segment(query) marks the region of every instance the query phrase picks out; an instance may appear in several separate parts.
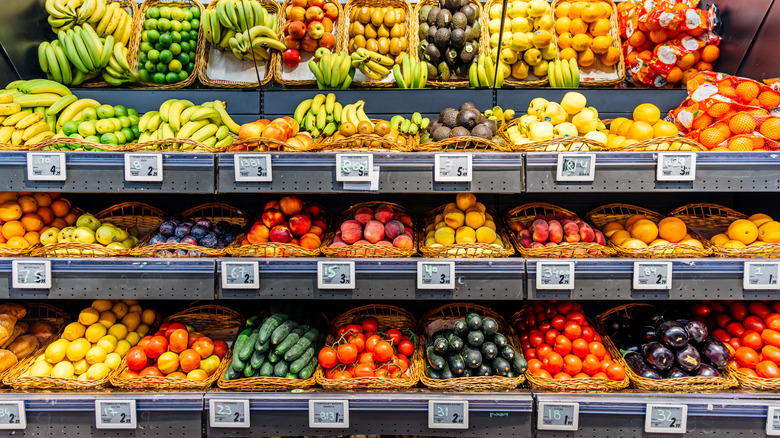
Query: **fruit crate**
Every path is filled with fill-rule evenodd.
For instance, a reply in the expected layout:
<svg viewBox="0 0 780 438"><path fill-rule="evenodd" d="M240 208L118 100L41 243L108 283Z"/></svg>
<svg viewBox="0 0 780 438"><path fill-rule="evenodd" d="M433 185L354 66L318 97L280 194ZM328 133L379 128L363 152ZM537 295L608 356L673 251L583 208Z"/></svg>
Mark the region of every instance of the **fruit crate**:
<svg viewBox="0 0 780 438"><path fill-rule="evenodd" d="M493 212L488 210L484 212L491 216L496 227L495 232L502 242L501 248L496 245L483 243L456 243L444 246L425 246L425 242L426 236L424 231L418 232L418 245L424 257L437 258L478 258L509 257L515 253L511 240L498 219L499 217ZM447 205L443 205L430 211L425 214L422 222L423 230L434 223L436 217L442 214Z"/></svg>
<svg viewBox="0 0 780 438"><path fill-rule="evenodd" d="M516 118L509 122L502 125L497 134L502 138L513 152L580 152L603 151L609 151L613 149L602 143L592 139L584 137L566 137L554 138L542 141L530 141L526 143L518 144L514 144L507 130L520 123L520 118Z"/></svg>
<svg viewBox="0 0 780 438"><path fill-rule="evenodd" d="M572 243L562 241L558 246L538 248L526 248L521 243L515 232L518 223L528 226L539 215L552 215L556 217L560 215L571 218L579 216L573 212L555 205L544 203L529 203L510 210L504 217L505 224L512 242L520 254L526 258L585 258L608 257L613 256L617 253L614 248L594 242L584 242L580 241ZM564 231L562 227L562 238L565 238ZM593 225L593 231L600 231Z"/></svg>
<svg viewBox="0 0 780 438"><path fill-rule="evenodd" d="M321 247L321 252L328 257L341 257L352 258L356 257L367 258L395 258L410 257L417 253L417 249L415 233L415 217L412 211L394 203L375 201L371 201L354 205L344 212L342 214L338 222L339 229L342 223L353 218L356 212L362 208L368 208L374 210L381 205L388 205L395 211L401 214L409 217L412 222L412 248L408 249L403 249L393 246L387 246L375 244L348 244L342 247L330 247L334 242L336 234L335 229L332 229L326 234Z"/></svg>
<svg viewBox="0 0 780 438"><path fill-rule="evenodd" d="M319 152L412 152L417 146L419 139L419 134L412 135L399 133L398 136L404 139L404 143L399 143L373 133L371 134L356 134L352 136L336 138L335 135L323 138L315 144L315 148ZM371 123L389 122L378 119L371 119Z"/></svg>

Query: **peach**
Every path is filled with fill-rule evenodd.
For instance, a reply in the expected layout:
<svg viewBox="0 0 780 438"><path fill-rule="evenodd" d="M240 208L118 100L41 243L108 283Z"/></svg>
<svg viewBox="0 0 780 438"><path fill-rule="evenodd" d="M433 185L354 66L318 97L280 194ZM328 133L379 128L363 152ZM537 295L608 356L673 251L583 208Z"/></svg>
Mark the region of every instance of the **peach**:
<svg viewBox="0 0 780 438"><path fill-rule="evenodd" d="M309 232L314 234L321 238L324 236L324 231L321 227L312 225L309 231Z"/></svg>
<svg viewBox="0 0 780 438"><path fill-rule="evenodd" d="M366 207L359 207L354 214L354 218L363 225L374 219L374 212L370 208Z"/></svg>
<svg viewBox="0 0 780 438"><path fill-rule="evenodd" d="M550 241L556 243L560 243L563 239L563 228L561 224L557 220L553 220L548 223L549 233L549 237Z"/></svg>
<svg viewBox="0 0 780 438"><path fill-rule="evenodd" d="M548 240L549 234L549 228L547 222L543 219L536 219L532 224L530 228L532 232L532 237L534 241L539 242L544 242Z"/></svg>
<svg viewBox="0 0 780 438"><path fill-rule="evenodd" d="M566 236L570 235L575 234L579 235L579 228L576 223L572 222L567 222L569 223L563 224L563 229L564 233ZM577 240L578 242L579 240L579 236Z"/></svg>
<svg viewBox="0 0 780 438"><path fill-rule="evenodd" d="M340 227L341 235L341 239L348 244L352 244L356 242L362 238L363 232L362 225L358 221L354 220L349 220L342 223Z"/></svg>
<svg viewBox="0 0 780 438"><path fill-rule="evenodd" d="M334 236L334 242L343 242L343 240L341 236L340 232Z"/></svg>
<svg viewBox="0 0 780 438"><path fill-rule="evenodd" d="M578 233L574 234L566 234L564 238L564 240L568 243L576 243L580 241L580 235L581 234Z"/></svg>
<svg viewBox="0 0 780 438"><path fill-rule="evenodd" d="M297 236L301 236L309 232L312 226L312 222L308 215L302 214L297 214L289 219L289 226L292 232Z"/></svg>
<svg viewBox="0 0 780 438"><path fill-rule="evenodd" d="M269 239L270 229L261 222L255 222L255 223L247 234L247 239L249 243L254 244L263 243L268 242Z"/></svg>
<svg viewBox="0 0 780 438"><path fill-rule="evenodd" d="M497 236L494 230L490 228L486 227L479 227L475 233L477 242L487 244L491 243L495 240Z"/></svg>
<svg viewBox="0 0 780 438"><path fill-rule="evenodd" d="M400 216L400 222L406 226L410 227L411 229L413 226L413 222L410 216L404 214Z"/></svg>
<svg viewBox="0 0 780 438"><path fill-rule="evenodd" d="M435 238L431 237L426 239L423 245L427 247L429 247L435 244L437 244Z"/></svg>
<svg viewBox="0 0 780 438"><path fill-rule="evenodd" d="M456 230L456 243L472 243L476 242L476 233L474 229L470 227L463 226Z"/></svg>
<svg viewBox="0 0 780 438"><path fill-rule="evenodd" d="M449 212L445 214L444 221L448 226L454 229L460 228L464 223L465 217L462 211L458 210L454 210Z"/></svg>
<svg viewBox="0 0 780 438"><path fill-rule="evenodd" d="M600 245L606 246L607 245L605 236L604 236L602 232L598 230L595 230L594 233L595 233L594 242Z"/></svg>
<svg viewBox="0 0 780 438"><path fill-rule="evenodd" d="M313 250L318 248L321 244L321 240L319 236L313 233L305 233L300 239L300 245L304 248L311 249Z"/></svg>
<svg viewBox="0 0 780 438"><path fill-rule="evenodd" d="M356 245L371 245L371 242L368 241L363 239L360 239L353 244Z"/></svg>
<svg viewBox="0 0 780 438"><path fill-rule="evenodd" d="M521 245L525 248L529 248L533 242L532 242L531 238L527 237L524 237L519 240L519 241Z"/></svg>
<svg viewBox="0 0 780 438"><path fill-rule="evenodd" d="M496 230L496 226L494 222L491 220L486 220L483 226L490 228L495 231Z"/></svg>
<svg viewBox="0 0 780 438"><path fill-rule="evenodd" d="M485 205L479 202L476 202L474 208L476 208L482 212L484 213L486 212L486 208Z"/></svg>
<svg viewBox="0 0 780 438"><path fill-rule="evenodd" d="M387 239L384 239L377 242L377 245L384 246L393 246L393 242Z"/></svg>
<svg viewBox="0 0 780 438"><path fill-rule="evenodd" d="M345 247L348 245L342 241L336 242L335 240L330 246L332 248L336 248Z"/></svg>
<svg viewBox="0 0 780 438"><path fill-rule="evenodd" d="M465 215L464 223L468 226L475 229L479 228L484 225L486 219L484 213L480 211L476 208L473 207L466 210Z"/></svg>
<svg viewBox="0 0 780 438"><path fill-rule="evenodd" d="M532 239L532 235L530 230L526 228L525 228L518 233L518 238L527 238Z"/></svg>
<svg viewBox="0 0 780 438"><path fill-rule="evenodd" d="M296 21L301 22L303 22L305 18L305 14L306 10L302 7L298 6L293 6L288 14L288 18L294 22Z"/></svg>
<svg viewBox="0 0 780 438"><path fill-rule="evenodd" d="M252 138L257 138L262 137L262 133L265 126L256 122L252 122L241 125L239 131L239 140L244 140Z"/></svg>
<svg viewBox="0 0 780 438"><path fill-rule="evenodd" d="M318 205L314 204L307 204L303 209L304 212L307 212L311 214L312 218L317 218L322 214L322 210L321 209Z"/></svg>
<svg viewBox="0 0 780 438"><path fill-rule="evenodd" d="M326 222L321 218L315 218L312 222L312 226L316 226L324 230L328 228Z"/></svg>
<svg viewBox="0 0 780 438"><path fill-rule="evenodd" d="M385 224L384 230L386 234L389 239L394 239L398 236L404 234L405 228L401 222L396 220L392 220Z"/></svg>
<svg viewBox="0 0 780 438"><path fill-rule="evenodd" d="M297 214L302 211L302 202L300 198L296 196L289 196L282 198L279 202L281 212L287 216L292 216Z"/></svg>
<svg viewBox="0 0 780 438"><path fill-rule="evenodd" d="M387 223L394 218L394 211L392 207L386 204L381 204L383 205L378 206L375 212L375 219L383 224Z"/></svg>
<svg viewBox="0 0 780 438"><path fill-rule="evenodd" d="M277 200L273 200L266 203L263 209L263 211L266 211L270 209L279 209L279 201Z"/></svg>
<svg viewBox="0 0 780 438"><path fill-rule="evenodd" d="M413 248L413 241L411 237L404 235L400 235L393 240L393 246L394 246L400 249L409 250Z"/></svg>
<svg viewBox="0 0 780 438"><path fill-rule="evenodd" d="M281 127L280 124L274 124L272 123L265 127L263 131L263 137L269 138L281 141L286 141L287 139L285 128Z"/></svg>
<svg viewBox="0 0 780 438"><path fill-rule="evenodd" d="M545 216L545 221L548 222L555 220L555 216L552 214L550 213Z"/></svg>
<svg viewBox="0 0 780 438"><path fill-rule="evenodd" d="M405 226L403 234L408 236L411 238L413 238L413 232L411 228Z"/></svg>
<svg viewBox="0 0 780 438"><path fill-rule="evenodd" d="M547 242L545 245L545 247L554 247L558 246L558 244L554 242Z"/></svg>
<svg viewBox="0 0 780 438"><path fill-rule="evenodd" d="M542 214L537 214L534 218L534 220L544 220L546 216Z"/></svg>
<svg viewBox="0 0 780 438"><path fill-rule="evenodd" d="M535 249L544 248L545 246L545 245L539 242L532 242L530 246L531 249Z"/></svg>
<svg viewBox="0 0 780 438"><path fill-rule="evenodd" d="M525 229L524 225L520 221L516 221L511 223L510 223L509 227L511 231L512 231L516 234Z"/></svg>
<svg viewBox="0 0 780 438"><path fill-rule="evenodd" d="M444 245L450 245L455 243L455 230L449 227L442 227L436 231L434 237L437 243Z"/></svg>
<svg viewBox="0 0 780 438"><path fill-rule="evenodd" d="M568 217L568 215L562 212L558 212L553 216L555 216L555 220L561 221L563 219L567 219Z"/></svg>
<svg viewBox="0 0 780 438"><path fill-rule="evenodd" d="M377 243L385 237L385 226L381 222L374 220L368 222L365 226L364 233L364 238L372 243Z"/></svg>
<svg viewBox="0 0 780 438"><path fill-rule="evenodd" d="M476 205L476 196L471 193L459 193L456 197L456 204L459 209L464 211Z"/></svg>
<svg viewBox="0 0 780 438"><path fill-rule="evenodd" d="M588 253L588 250L587 250L583 248L578 248L574 250L574 254L580 255L584 255Z"/></svg>
<svg viewBox="0 0 780 438"><path fill-rule="evenodd" d="M283 225L276 225L271 229L270 234L270 238L272 242L286 243L290 243L293 239L292 233L288 227Z"/></svg>
<svg viewBox="0 0 780 438"><path fill-rule="evenodd" d="M261 217L263 223L270 229L277 225L284 223L285 220L282 212L276 209L270 209L265 211Z"/></svg>
<svg viewBox="0 0 780 438"><path fill-rule="evenodd" d="M579 232L581 241L586 242L591 242L595 239L595 234L592 228L584 223L579 225Z"/></svg>
<svg viewBox="0 0 780 438"><path fill-rule="evenodd" d="M301 246L299 239L294 238L289 242L287 243L298 246Z"/></svg>

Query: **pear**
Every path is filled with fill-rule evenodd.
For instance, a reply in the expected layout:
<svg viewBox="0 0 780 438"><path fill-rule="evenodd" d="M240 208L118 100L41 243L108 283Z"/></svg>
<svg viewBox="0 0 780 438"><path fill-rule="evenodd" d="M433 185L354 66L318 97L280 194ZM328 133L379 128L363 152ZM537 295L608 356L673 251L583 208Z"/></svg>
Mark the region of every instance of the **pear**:
<svg viewBox="0 0 780 438"><path fill-rule="evenodd" d="M88 228L94 232L101 226L101 222L91 214L87 213L82 215L77 219L76 223L76 227L84 227Z"/></svg>
<svg viewBox="0 0 780 438"><path fill-rule="evenodd" d="M540 77L546 76L548 72L548 68L549 64L546 60L541 60L537 65L533 67L533 72L535 76Z"/></svg>
<svg viewBox="0 0 780 438"><path fill-rule="evenodd" d="M607 136L603 133L596 131L592 131L588 133L587 133L584 137L597 141L603 144L606 144L608 140Z"/></svg>
<svg viewBox="0 0 780 438"><path fill-rule="evenodd" d="M530 66L534 66L540 63L542 59L541 52L538 48L532 48L527 50L526 50L523 56L523 60Z"/></svg>
<svg viewBox="0 0 780 438"><path fill-rule="evenodd" d="M577 128L579 132L583 135L596 130L598 126L598 122L594 115L592 111L586 108L581 111L572 117L571 121Z"/></svg>
<svg viewBox="0 0 780 438"><path fill-rule="evenodd" d="M527 7L527 13L529 17L537 18L542 16L548 11L549 5L545 0L531 0Z"/></svg>
<svg viewBox="0 0 780 438"><path fill-rule="evenodd" d="M545 121L534 124L530 129L530 133L529 138L534 141L540 141L547 140L553 138L554 132L554 127L552 123Z"/></svg>
<svg viewBox="0 0 780 438"><path fill-rule="evenodd" d="M515 32L512 36L511 40L509 44L509 48L515 51L519 52L523 52L531 48L533 46L529 38L528 40L526 33L522 32Z"/></svg>
<svg viewBox="0 0 780 438"><path fill-rule="evenodd" d="M58 234L61 230L55 227L51 227L42 233L40 237L40 244L47 245L54 244L58 242Z"/></svg>
<svg viewBox="0 0 780 438"><path fill-rule="evenodd" d="M577 127L573 124L569 122L564 122L559 124L554 127L554 133L555 137L574 137L578 136L578 132Z"/></svg>
<svg viewBox="0 0 780 438"><path fill-rule="evenodd" d="M548 103L546 99L539 97L533 99L529 104L527 112L528 115L537 115L539 111L542 107Z"/></svg>
<svg viewBox="0 0 780 438"><path fill-rule="evenodd" d="M516 33L521 32L525 33L531 30L531 25L529 22L529 20L524 17L516 17L511 20L511 30Z"/></svg>
<svg viewBox="0 0 780 438"><path fill-rule="evenodd" d="M561 105L555 102L549 102L541 108L539 112L539 115L542 120L549 121L554 125L561 123L566 121L568 115Z"/></svg>
<svg viewBox="0 0 780 438"><path fill-rule="evenodd" d="M561 101L561 106L565 109L567 113L571 115L575 115L582 111L587 105L587 100L585 96L578 92L567 92L564 96Z"/></svg>
<svg viewBox="0 0 780 438"><path fill-rule="evenodd" d="M57 242L60 243L68 243L72 241L72 236L76 228L71 226L69 227L64 228L58 233L57 238Z"/></svg>
<svg viewBox="0 0 780 438"><path fill-rule="evenodd" d="M509 7L507 12L509 17L513 19L517 17L528 17L527 9L528 11L528 2L519 0L514 0L511 5L511 9Z"/></svg>
<svg viewBox="0 0 780 438"><path fill-rule="evenodd" d="M73 232L72 237L76 242L86 244L91 244L95 242L95 233L92 229L85 226L78 226Z"/></svg>
<svg viewBox="0 0 780 438"><path fill-rule="evenodd" d="M540 121L538 117L530 114L526 114L520 118L518 123L520 126L520 131L524 136L529 137L530 130L532 126Z"/></svg>
<svg viewBox="0 0 780 438"><path fill-rule="evenodd" d="M117 235L118 229L111 224L106 223L99 227L95 233L96 240L103 245L109 245L110 243L118 241Z"/></svg>

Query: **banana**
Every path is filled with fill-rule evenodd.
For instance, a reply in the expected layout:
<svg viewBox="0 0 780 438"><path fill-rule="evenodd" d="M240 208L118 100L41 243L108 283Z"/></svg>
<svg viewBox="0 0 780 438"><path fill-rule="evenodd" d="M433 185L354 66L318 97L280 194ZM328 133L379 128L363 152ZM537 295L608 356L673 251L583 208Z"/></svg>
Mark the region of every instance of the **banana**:
<svg viewBox="0 0 780 438"><path fill-rule="evenodd" d="M114 14L119 8L119 2L111 2L106 8L105 12L95 29L98 35L102 36L106 36L109 32L105 32Z"/></svg>
<svg viewBox="0 0 780 438"><path fill-rule="evenodd" d="M573 87L578 88L580 84L580 76L579 67L577 62L576 59L572 58L569 61L570 66L570 70L572 74Z"/></svg>
<svg viewBox="0 0 780 438"><path fill-rule="evenodd" d="M27 145L31 145L36 144L53 137L55 133L49 130L45 131L41 132L27 140L24 144Z"/></svg>
<svg viewBox="0 0 780 438"><path fill-rule="evenodd" d="M98 70L101 68L100 63L102 53L99 51L98 47L87 31L82 28L78 32L78 36L83 42L85 46L89 59L93 66L92 70ZM98 42L99 45L99 39Z"/></svg>
<svg viewBox="0 0 780 438"><path fill-rule="evenodd" d="M254 9L252 8L250 0L242 0L242 5L247 24L247 30L251 29L254 26L255 22Z"/></svg>
<svg viewBox="0 0 780 438"><path fill-rule="evenodd" d="M326 98L325 94L317 94L313 99L310 111L315 116L321 111L325 109L323 108Z"/></svg>
<svg viewBox="0 0 780 438"><path fill-rule="evenodd" d="M192 135L189 138L195 141L201 142L214 135L219 129L217 125L212 124L208 124L199 129Z"/></svg>
<svg viewBox="0 0 780 438"><path fill-rule="evenodd" d="M105 14L107 7L106 0L96 0L96 6L95 10L91 16L87 18L87 22L91 24L95 24L99 22Z"/></svg>
<svg viewBox="0 0 780 438"><path fill-rule="evenodd" d="M371 79L377 80L381 80L383 76L373 71L366 66L366 64L359 64L358 68L364 75Z"/></svg>
<svg viewBox="0 0 780 438"><path fill-rule="evenodd" d="M169 117L168 116L170 108L177 100L178 99L168 99L160 106L159 113L162 120L162 121L167 123L169 121Z"/></svg>
<svg viewBox="0 0 780 438"><path fill-rule="evenodd" d="M319 67L321 72L323 76L323 86L327 87L330 83L330 78L332 72L330 66L331 65L330 61L331 53L325 53L321 58L319 62Z"/></svg>
<svg viewBox="0 0 780 438"><path fill-rule="evenodd" d="M211 25L210 18L212 11L208 10L204 10L201 17L202 25L203 30L206 41L213 45L215 44L214 39L213 33Z"/></svg>
<svg viewBox="0 0 780 438"><path fill-rule="evenodd" d="M58 19L65 19L72 20L73 16L57 8L56 2L53 0L45 0L45 9L49 16Z"/></svg>
<svg viewBox="0 0 780 438"><path fill-rule="evenodd" d="M556 86L555 75L555 66L558 61L557 59L549 62L548 69L548 83L551 88L557 88Z"/></svg>
<svg viewBox="0 0 780 438"><path fill-rule="evenodd" d="M421 66L421 74L422 78L419 85L419 88L423 89L427 86L428 70L427 65L424 63L419 63L417 64Z"/></svg>
<svg viewBox="0 0 780 438"><path fill-rule="evenodd" d="M336 89L339 85L339 80L342 75L342 61L340 55L332 56L332 70L330 74L330 82L326 84L329 88Z"/></svg>
<svg viewBox="0 0 780 438"><path fill-rule="evenodd" d="M237 32L241 32L240 28L237 14L236 13L236 8L233 0L226 0L226 4L225 9L226 14L230 23L229 27L233 29Z"/></svg>
<svg viewBox="0 0 780 438"><path fill-rule="evenodd" d="M227 28L232 29L232 23L229 19L227 15L226 10L227 0L220 0L216 2L216 7L215 9L217 18L219 22L223 27Z"/></svg>
<svg viewBox="0 0 780 438"><path fill-rule="evenodd" d="M486 55L484 63L485 63L485 70L487 81L487 85L492 88L494 87L495 83L496 75L496 71L495 66L492 59L490 55Z"/></svg>
<svg viewBox="0 0 780 438"><path fill-rule="evenodd" d="M52 93L43 93L39 94L34 94L19 96L14 99L14 103L19 104L22 108L41 106L50 106L62 97L60 95Z"/></svg>
<svg viewBox="0 0 780 438"><path fill-rule="evenodd" d="M574 82L569 62L562 62L560 61L556 64L560 64L564 83L566 88L574 88Z"/></svg>
<svg viewBox="0 0 780 438"><path fill-rule="evenodd" d="M391 67L395 62L392 58L380 54L360 47L357 51L363 55L368 59L372 60L382 65L387 67Z"/></svg>
<svg viewBox="0 0 780 438"><path fill-rule="evenodd" d="M316 117L313 113L309 112L306 116L304 122L304 126L306 131L311 132L314 128Z"/></svg>
<svg viewBox="0 0 780 438"><path fill-rule="evenodd" d="M565 80L563 69L563 63L559 61L560 62L557 62L555 66L556 82L559 88L564 88L568 85L567 84Z"/></svg>
<svg viewBox="0 0 780 438"><path fill-rule="evenodd" d="M23 111L19 111L12 114L8 115L2 123L2 125L13 128L15 124L24 118L34 113L28 109ZM2 106L0 104L0 109Z"/></svg>
<svg viewBox="0 0 780 438"><path fill-rule="evenodd" d="M21 139L25 141L41 133L49 130L48 124L44 121L40 121L24 129Z"/></svg>
<svg viewBox="0 0 780 438"><path fill-rule="evenodd" d="M126 29L125 22L129 17L127 14L120 14L119 22L115 30L109 35L112 35L116 41L122 41Z"/></svg>
<svg viewBox="0 0 780 438"><path fill-rule="evenodd" d="M370 60L365 63L366 67L373 71L382 76L384 76L390 73L390 70L386 67L378 63L373 60Z"/></svg>
<svg viewBox="0 0 780 438"><path fill-rule="evenodd" d="M97 7L97 0L85 0L84 2L78 10L76 19L78 24L81 24L87 21L88 17L89 19L95 11Z"/></svg>
<svg viewBox="0 0 780 438"><path fill-rule="evenodd" d="M487 73L485 67L485 58L488 57L484 54L480 54L478 62L478 72L477 70L478 76L479 86L484 87L488 86Z"/></svg>
<svg viewBox="0 0 780 438"><path fill-rule="evenodd" d="M63 83L69 85L73 83L73 77L72 68L63 47L59 44L55 45L51 44L54 51L61 75L62 75Z"/></svg>
<svg viewBox="0 0 780 438"><path fill-rule="evenodd" d="M232 137L230 136L230 132L228 127L224 125L221 125L215 135L219 141L226 138L230 138L232 142Z"/></svg>
<svg viewBox="0 0 780 438"><path fill-rule="evenodd" d="M495 88L500 88L503 86L504 82L504 69L499 65L501 64L497 64L495 65L496 73L496 77L494 85Z"/></svg>
<svg viewBox="0 0 780 438"><path fill-rule="evenodd" d="M365 113L363 108L365 104L365 102L361 100L357 102L355 111L359 122L367 122L371 123L372 129L374 125Z"/></svg>
<svg viewBox="0 0 780 438"><path fill-rule="evenodd" d="M191 121L191 118L194 113L202 108L201 106L193 105L195 106L186 107L188 108L184 109L180 115L180 119L182 124L182 126L188 122Z"/></svg>
<svg viewBox="0 0 780 438"><path fill-rule="evenodd" d="M194 105L191 101L185 100L179 100L171 104L168 114L168 122L174 132L178 132L181 128L182 124L180 118L181 112L185 109Z"/></svg>
<svg viewBox="0 0 780 438"><path fill-rule="evenodd" d="M66 82L63 75L63 71L58 61L56 51L50 44L45 47L45 56L49 69L49 73L54 81L62 83ZM70 66L67 64L67 68L63 69L70 73ZM69 91L66 95L70 94Z"/></svg>
<svg viewBox="0 0 780 438"><path fill-rule="evenodd" d="M172 139L176 138L176 133L173 131L168 123L163 123L161 126L160 131L160 135L162 135L161 139Z"/></svg>
<svg viewBox="0 0 780 438"><path fill-rule="evenodd" d="M317 114L316 121L316 128L320 130L320 131L324 129L324 128L327 123L327 114L329 114L325 111L321 111Z"/></svg>
<svg viewBox="0 0 780 438"><path fill-rule="evenodd" d="M153 114L150 118L147 124L147 131L157 131L160 126L163 123L161 118L159 112L153 112Z"/></svg>
<svg viewBox="0 0 780 438"><path fill-rule="evenodd" d="M38 79L29 81L19 89L22 93L34 95L35 94L55 94L61 97L72 93L70 89L62 84L50 80L42 79Z"/></svg>
<svg viewBox="0 0 780 438"><path fill-rule="evenodd" d="M212 32L214 40L214 45L218 44L221 40L222 32L222 26L220 21L218 17L214 11L212 11L210 19Z"/></svg>
<svg viewBox="0 0 780 438"><path fill-rule="evenodd" d="M13 127L7 126L2 126L4 127L0 127L0 143L7 143L11 140L11 136L14 131Z"/></svg>
<svg viewBox="0 0 780 438"><path fill-rule="evenodd" d="M16 145L21 145L22 143L22 139L23 131L14 131L11 136L11 144Z"/></svg>
<svg viewBox="0 0 780 438"><path fill-rule="evenodd" d="M113 34L116 29L120 23L120 21L125 13L122 9L117 8L114 12L112 17L105 30L105 35Z"/></svg>
<svg viewBox="0 0 780 438"><path fill-rule="evenodd" d="M356 127L360 122L360 120L357 115L357 104L352 104L347 106L349 107L347 114L347 120Z"/></svg>
<svg viewBox="0 0 780 438"><path fill-rule="evenodd" d="M133 33L133 20L129 14L125 13L125 17L124 30L122 37L120 41L123 45L123 46L127 47L129 43L129 40Z"/></svg>
<svg viewBox="0 0 780 438"><path fill-rule="evenodd" d="M73 48L73 52L69 50L65 52L69 55L69 59L75 64L76 57L85 69L84 73L88 73L94 71L95 67L93 63L84 41L81 37L78 31L81 27L77 27L71 30L68 30L68 38Z"/></svg>
<svg viewBox="0 0 780 438"><path fill-rule="evenodd" d="M15 130L22 130L27 128L39 122L44 119L44 113L39 113L34 112L23 118L14 125Z"/></svg>
<svg viewBox="0 0 780 438"><path fill-rule="evenodd" d="M48 61L46 57L46 50L49 46L48 42L45 41L38 45L38 59L41 70L45 73L49 73Z"/></svg>
<svg viewBox="0 0 780 438"><path fill-rule="evenodd" d="M0 104L7 103L12 103L13 101L13 96L10 94L0 94ZM4 121L4 116L1 120L0 118L0 122Z"/></svg>
<svg viewBox="0 0 780 438"><path fill-rule="evenodd" d="M176 134L178 138L190 138L200 129L209 124L209 120L200 120L198 121L191 121L186 123Z"/></svg>
<svg viewBox="0 0 780 438"><path fill-rule="evenodd" d="M156 113L156 111L151 111L142 115L139 119L137 125L140 132L145 132L146 130L147 124L153 113Z"/></svg>
<svg viewBox="0 0 780 438"><path fill-rule="evenodd" d="M328 93L326 97L325 104L325 112L328 114L332 114L334 111L335 107L336 97L334 93Z"/></svg>
<svg viewBox="0 0 780 438"><path fill-rule="evenodd" d="M57 122L57 130L61 129L62 125L72 120L83 111L86 107L97 107L101 104L93 99L79 99L66 107L59 115Z"/></svg>
<svg viewBox="0 0 780 438"><path fill-rule="evenodd" d="M258 25L253 27L252 27L245 33L245 37L249 36L248 37L250 41L253 41L257 38L263 37L278 41L278 38L276 32L270 28L264 25Z"/></svg>
<svg viewBox="0 0 780 438"><path fill-rule="evenodd" d="M401 65L397 64L393 66L393 76L400 89L405 89L407 88L404 77L403 77L401 69Z"/></svg>
<svg viewBox="0 0 780 438"><path fill-rule="evenodd" d="M244 9L241 0L235 0L234 6L238 21L237 20L239 31L242 32L248 30L247 22Z"/></svg>
<svg viewBox="0 0 780 438"><path fill-rule="evenodd" d="M201 107L194 112L189 118L190 121L198 121L213 118L221 117L219 113L216 109L212 108L205 108Z"/></svg>
<svg viewBox="0 0 780 438"><path fill-rule="evenodd" d="M240 127L228 114L225 107L224 102L215 99L214 104L214 109L216 109L221 119L223 125L227 125L231 132L238 134Z"/></svg>

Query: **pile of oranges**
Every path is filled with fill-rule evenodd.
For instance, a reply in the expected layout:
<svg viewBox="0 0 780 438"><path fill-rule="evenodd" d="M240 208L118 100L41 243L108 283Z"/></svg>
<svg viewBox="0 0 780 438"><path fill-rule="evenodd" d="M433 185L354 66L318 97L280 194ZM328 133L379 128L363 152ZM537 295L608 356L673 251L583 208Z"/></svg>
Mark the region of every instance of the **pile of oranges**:
<svg viewBox="0 0 780 438"><path fill-rule="evenodd" d="M721 233L716 235L711 238L711 243L720 246L734 248L742 248L748 246L759 246L767 244L776 244L780 243L780 222L773 220L773 218L765 214L757 213L745 219L738 219L731 223L725 233Z"/></svg>
<svg viewBox="0 0 780 438"><path fill-rule="evenodd" d="M629 249L639 249L651 247L662 247L672 244L680 244L703 249L703 244L689 234L686 225L681 219L674 217L667 217L656 223L644 214L634 214L626 219L625 223L617 222L609 222L601 229L605 236L616 246ZM684 251L679 249L680 253Z"/></svg>
<svg viewBox="0 0 780 438"><path fill-rule="evenodd" d="M580 67L588 68L592 66L597 58L604 66L611 67L619 62L621 54L619 49L613 46L614 40L610 32L611 28L610 16L613 12L611 5L605 2L595 1L580 1L572 3L564 1L558 4L555 9L555 28L557 35L557 40L560 51L559 58L563 60L576 59Z"/></svg>
<svg viewBox="0 0 780 438"><path fill-rule="evenodd" d="M661 114L658 107L649 103L644 103L639 105L634 109L632 119L621 117L614 119L609 126L608 140L607 145L616 148L623 147L646 140L653 138L664 137L678 137L678 128L672 123L661 119Z"/></svg>
<svg viewBox="0 0 780 438"><path fill-rule="evenodd" d="M74 225L79 215L67 199L61 198L59 193L4 192L0 192L0 247L16 249L23 249L38 245L41 235L47 228L55 227L60 229Z"/></svg>

